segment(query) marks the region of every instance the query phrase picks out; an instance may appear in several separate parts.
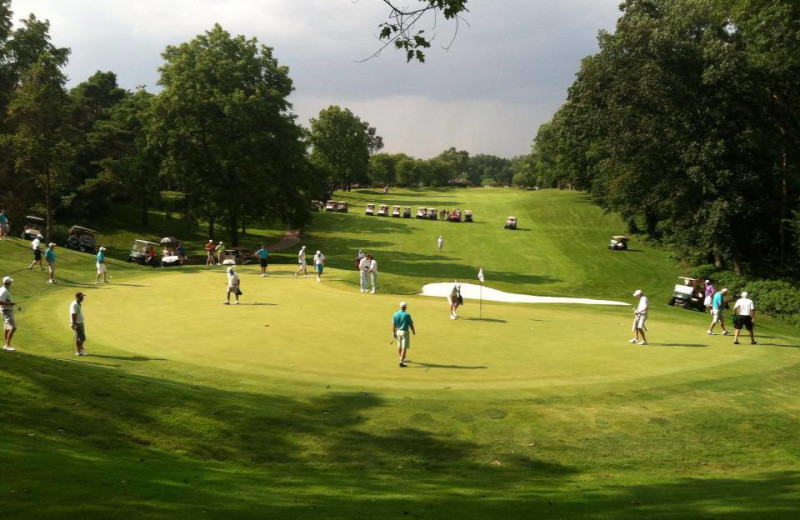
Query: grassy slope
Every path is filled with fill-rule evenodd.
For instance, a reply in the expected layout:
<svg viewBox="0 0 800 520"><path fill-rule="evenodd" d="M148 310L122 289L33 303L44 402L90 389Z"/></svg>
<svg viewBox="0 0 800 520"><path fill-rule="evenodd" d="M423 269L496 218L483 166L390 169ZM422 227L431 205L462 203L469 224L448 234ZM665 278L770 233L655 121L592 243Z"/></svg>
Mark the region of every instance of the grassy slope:
<svg viewBox="0 0 800 520"><path fill-rule="evenodd" d="M18 355L0 356L0 460L0 489L5 517L160 518L230 517L353 518L427 517L654 518L784 518L797 508L798 406L797 332L768 321L761 325L763 347L734 349L726 339L702 335L705 317L654 303L650 350L624 344L630 310L484 304L482 322L469 301L459 322L450 322L440 300L411 296L411 307L420 328L411 357L418 363L402 374L393 365L385 322L398 297L354 293L352 271L331 269L332 284L290 278L287 265L265 281L250 267L243 269L245 301L276 304L222 308L220 271L156 272L113 263L114 287L86 287L91 357L74 361L65 322L69 293L92 279L91 258L61 250L62 286L48 287L40 273L24 270L28 249L19 241L0 244L0 266L16 278L14 293L23 306ZM602 250L614 221L607 224L574 194L462 191L404 195L436 206L472 204L478 221L474 227L443 223L368 219L357 214L320 216L308 244L320 244L335 264L346 268L354 246L378 252L384 280L407 292L454 266L467 272L480 261L490 273L509 273L505 286L536 294L587 295L582 288L606 283L589 296L628 298L628 281L663 292L645 281L675 274L661 252L649 250L624 256ZM523 229L535 210L520 208L542 195L562 234L539 219L542 230L490 233L481 215L508 212L497 193L520 198L513 206ZM438 231L423 241L401 226L445 230L447 259L440 261L433 245ZM538 265L513 285L513 266ZM487 245L508 238L505 254L492 253ZM647 258L646 273L631 267L630 258ZM329 332L337 327L349 331L341 340ZM594 258L589 269L578 258ZM595 234L601 247L587 245ZM563 270L559 258L574 262Z"/></svg>

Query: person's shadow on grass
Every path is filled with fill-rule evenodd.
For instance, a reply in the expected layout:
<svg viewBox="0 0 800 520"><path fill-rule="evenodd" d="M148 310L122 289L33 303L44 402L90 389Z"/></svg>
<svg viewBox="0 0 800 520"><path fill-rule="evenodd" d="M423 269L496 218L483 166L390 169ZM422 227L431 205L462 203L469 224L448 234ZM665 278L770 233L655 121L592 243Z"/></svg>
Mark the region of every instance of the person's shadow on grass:
<svg viewBox="0 0 800 520"><path fill-rule="evenodd" d="M460 318L460 320L467 321L480 321L484 322L501 323L506 323L506 320L501 319L487 318L479 318L463 317L465 318Z"/></svg>
<svg viewBox="0 0 800 520"><path fill-rule="evenodd" d="M416 365L422 368L426 368L428 369L432 368L439 369L450 369L469 370L473 370L488 369L488 366L481 365L479 366L452 365L434 364L433 363L417 362L406 359L406 363Z"/></svg>
<svg viewBox="0 0 800 520"><path fill-rule="evenodd" d="M122 356L106 355L90 353L88 357L92 358L112 359L124 361L135 361L139 362L144 361L166 361L166 358L151 358L143 356Z"/></svg>

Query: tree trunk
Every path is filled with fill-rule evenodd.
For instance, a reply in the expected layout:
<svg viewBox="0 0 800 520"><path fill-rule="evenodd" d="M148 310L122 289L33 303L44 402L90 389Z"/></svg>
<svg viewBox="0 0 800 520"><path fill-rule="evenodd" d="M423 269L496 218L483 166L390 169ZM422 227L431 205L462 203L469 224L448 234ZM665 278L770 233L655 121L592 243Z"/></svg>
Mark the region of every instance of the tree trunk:
<svg viewBox="0 0 800 520"><path fill-rule="evenodd" d="M213 214L209 216L208 221L208 236L209 240L214 240L215 238L215 227L214 229L215 223L215 218Z"/></svg>
<svg viewBox="0 0 800 520"><path fill-rule="evenodd" d="M788 185L787 181L788 173L788 146L786 132L782 130L784 137L782 150L781 183L780 219L779 226L779 245L780 249L779 264L783 270L786 266L786 225L788 218Z"/></svg>
<svg viewBox="0 0 800 520"><path fill-rule="evenodd" d="M231 208L231 212L228 225L229 229L230 236L229 238L231 246L235 247L239 245L238 240L239 236L238 231L238 225L239 221L238 217L239 211L235 204Z"/></svg>

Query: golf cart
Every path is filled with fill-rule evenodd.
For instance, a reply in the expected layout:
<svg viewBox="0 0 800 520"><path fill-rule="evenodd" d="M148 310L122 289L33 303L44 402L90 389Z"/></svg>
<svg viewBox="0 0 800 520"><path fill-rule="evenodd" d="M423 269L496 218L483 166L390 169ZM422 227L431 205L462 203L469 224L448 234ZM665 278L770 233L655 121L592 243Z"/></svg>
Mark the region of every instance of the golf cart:
<svg viewBox="0 0 800 520"><path fill-rule="evenodd" d="M45 225L45 220L41 218L33 216L26 216L25 224L23 228L22 238L28 240L32 240L41 234L42 230Z"/></svg>
<svg viewBox="0 0 800 520"><path fill-rule="evenodd" d="M508 216L504 228L513 230L517 229L517 218L514 216Z"/></svg>
<svg viewBox="0 0 800 520"><path fill-rule="evenodd" d="M473 215L472 210L467 209L467 210L464 211L464 222L473 222Z"/></svg>
<svg viewBox="0 0 800 520"><path fill-rule="evenodd" d="M311 203L311 210L317 212L321 210L323 206L322 202L318 200L312 200Z"/></svg>
<svg viewBox="0 0 800 520"><path fill-rule="evenodd" d="M627 242L631 239L626 236L612 236L608 248L611 250L627 250L628 248Z"/></svg>
<svg viewBox="0 0 800 520"><path fill-rule="evenodd" d="M181 259L176 251L177 247L180 242L176 237L165 237L161 239L160 243L164 248L163 254L160 263L162 267L183 265Z"/></svg>
<svg viewBox="0 0 800 520"><path fill-rule="evenodd" d="M423 219L427 218L427 208L423 207L419 207L417 211L416 216L415 218L419 219Z"/></svg>
<svg viewBox="0 0 800 520"><path fill-rule="evenodd" d="M453 222L461 222L462 218L462 214L460 209L456 208L452 210L451 210L448 215L448 221Z"/></svg>
<svg viewBox="0 0 800 520"><path fill-rule="evenodd" d="M668 305L672 306L676 305L688 310L704 311L704 292L701 281L697 279L686 277L678 277L683 283L675 284L672 296L668 301Z"/></svg>
<svg viewBox="0 0 800 520"><path fill-rule="evenodd" d="M155 266L159 265L157 258L158 243L157 243L136 239L131 248L127 261L139 264L140 265L148 265Z"/></svg>
<svg viewBox="0 0 800 520"><path fill-rule="evenodd" d="M384 216L384 217L389 215L389 206L387 205L381 205L380 208L377 213L377 216Z"/></svg>
<svg viewBox="0 0 800 520"><path fill-rule="evenodd" d="M366 215L370 216L374 216L375 210L375 204L371 203L370 203L366 205L365 214Z"/></svg>
<svg viewBox="0 0 800 520"><path fill-rule="evenodd" d="M427 217L430 220L437 220L438 218L438 210L435 208L428 208L428 212Z"/></svg>
<svg viewBox="0 0 800 520"><path fill-rule="evenodd" d="M236 249L227 249L223 251L222 258L222 265L239 265L243 263L241 253Z"/></svg>
<svg viewBox="0 0 800 520"><path fill-rule="evenodd" d="M392 217L400 218L401 216L401 207L399 206L394 206L392 213Z"/></svg>
<svg viewBox="0 0 800 520"><path fill-rule="evenodd" d="M80 226L72 226L69 230L69 236L65 245L67 248L78 251L94 253L96 249L96 231Z"/></svg>
<svg viewBox="0 0 800 520"><path fill-rule="evenodd" d="M348 211L348 203L345 201L340 201L336 203L336 211L338 212L342 212L347 213Z"/></svg>
<svg viewBox="0 0 800 520"><path fill-rule="evenodd" d="M406 206L404 208L402 217L405 218L411 218L411 207Z"/></svg>
<svg viewBox="0 0 800 520"><path fill-rule="evenodd" d="M326 202L325 207L325 211L328 212L332 212L336 211L336 205L335 201L330 200Z"/></svg>

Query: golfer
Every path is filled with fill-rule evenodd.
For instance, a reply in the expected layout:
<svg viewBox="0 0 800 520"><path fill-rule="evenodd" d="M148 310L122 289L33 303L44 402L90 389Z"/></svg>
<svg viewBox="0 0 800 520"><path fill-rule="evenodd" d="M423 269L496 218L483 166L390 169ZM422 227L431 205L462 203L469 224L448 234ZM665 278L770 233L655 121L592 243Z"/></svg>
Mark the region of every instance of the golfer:
<svg viewBox="0 0 800 520"><path fill-rule="evenodd" d="M45 252L45 258L48 265L49 274L49 278L47 283L54 284L56 283L55 276L55 269L56 259L55 248L56 244L52 242L48 244L48 247Z"/></svg>
<svg viewBox="0 0 800 520"><path fill-rule="evenodd" d="M399 367L406 367L405 359L407 351L410 347L410 338L409 331L415 335L416 333L412 317L406 310L407 306L407 302L401 302L400 306L400 310L393 315L393 337L397 340L397 344L399 361Z"/></svg>
<svg viewBox="0 0 800 520"><path fill-rule="evenodd" d="M84 324L84 317L82 311L82 302L85 295L81 292L75 293L75 300L71 303L69 312L70 316L70 324L71 328L74 332L74 342L76 350L76 356L86 356L83 346L86 340Z"/></svg>
<svg viewBox="0 0 800 520"><path fill-rule="evenodd" d="M2 348L7 351L16 351L11 345L13 336L17 328L14 315L14 307L15 303L12 299L10 292L10 287L13 282L11 277L5 276L2 281L2 287L0 287L0 314L2 314L4 326L4 344Z"/></svg>
<svg viewBox="0 0 800 520"><path fill-rule="evenodd" d="M34 265L39 264L41 271L44 271L44 267L42 261L41 241L44 237L40 234L35 237L31 243L31 246L34 258L28 269L31 270L33 269Z"/></svg>
<svg viewBox="0 0 800 520"><path fill-rule="evenodd" d="M358 266L360 278L360 290L363 294L367 292L369 269L370 271L370 266L369 255L362 257L359 261Z"/></svg>
<svg viewBox="0 0 800 520"><path fill-rule="evenodd" d="M710 280L705 280L704 303L706 309L710 314L713 309L713 296L717 293L715 288Z"/></svg>
<svg viewBox="0 0 800 520"><path fill-rule="evenodd" d="M227 270L228 279L227 288L227 299L222 303L225 305L230 305L230 295L234 293L235 299L235 305L239 305L239 296L242 294L240 288L240 281L238 273L235 272L233 267L229 267Z"/></svg>
<svg viewBox="0 0 800 520"><path fill-rule="evenodd" d="M105 255L106 247L100 247L96 256L96 266L97 270L96 281L95 283L100 283L100 278L102 277L104 283L108 283L107 276L107 268Z"/></svg>
<svg viewBox="0 0 800 520"><path fill-rule="evenodd" d="M214 247L213 240L209 240L207 244L205 245L205 249L207 253L207 261L205 265L210 266L214 265L214 252L215 248Z"/></svg>
<svg viewBox="0 0 800 520"><path fill-rule="evenodd" d="M2 209L0 209L0 240L7 240L10 227L10 224L8 218L5 214L5 211Z"/></svg>
<svg viewBox="0 0 800 520"><path fill-rule="evenodd" d="M437 245L439 253L440 251L441 253L443 249L443 245L444 241L443 236L439 236L437 240Z"/></svg>
<svg viewBox="0 0 800 520"><path fill-rule="evenodd" d="M222 265L224 251L225 249L224 243L221 240L217 246L216 246L215 250L217 259L217 264Z"/></svg>
<svg viewBox="0 0 800 520"><path fill-rule="evenodd" d="M378 269L378 264L376 259L370 254L366 257L369 261L369 268L368 273L370 277L371 285L371 294L375 294L377 289Z"/></svg>
<svg viewBox="0 0 800 520"><path fill-rule="evenodd" d="M256 255L259 259L262 274L260 275L263 277L269 276L267 274L268 258L269 252L266 248L264 244L262 244L260 249L256 252Z"/></svg>
<svg viewBox="0 0 800 520"><path fill-rule="evenodd" d="M649 305L648 299L639 288L633 294L633 296L639 300L638 304L634 312L633 328L634 336L635 337L628 341L631 343L637 343L640 345L647 345L647 342L645 334L645 322L646 322Z"/></svg>
<svg viewBox="0 0 800 520"><path fill-rule="evenodd" d="M326 257L322 254L320 250L317 250L314 256L314 260L315 268L317 275L317 281L321 283L321 279L324 269L326 262Z"/></svg>
<svg viewBox="0 0 800 520"><path fill-rule="evenodd" d="M296 278L301 271L304 273L304 277L308 278L307 272L306 251L306 247L307 246L303 245L300 250L298 254L298 261L299 267L295 274Z"/></svg>
<svg viewBox="0 0 800 520"><path fill-rule="evenodd" d="M734 344L739 344L739 337L741 328L744 327L749 331L752 346L757 344L754 334L754 326L756 309L754 303L748 296L748 292L742 292L740 298L735 302L734 309L734 314L739 316L735 321Z"/></svg>
<svg viewBox="0 0 800 520"><path fill-rule="evenodd" d="M450 294L448 296L448 300L450 307L450 319L455 320L458 316L456 311L459 306L463 304L463 299L460 292L460 285L455 282Z"/></svg>
<svg viewBox="0 0 800 520"><path fill-rule="evenodd" d="M709 335L714 335L715 324L719 322L724 335L728 335L729 333L725 327L723 315L723 309L726 295L728 291L728 288L724 288L713 295L711 304L712 321L707 333Z"/></svg>

